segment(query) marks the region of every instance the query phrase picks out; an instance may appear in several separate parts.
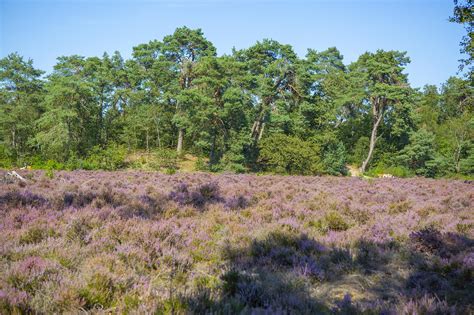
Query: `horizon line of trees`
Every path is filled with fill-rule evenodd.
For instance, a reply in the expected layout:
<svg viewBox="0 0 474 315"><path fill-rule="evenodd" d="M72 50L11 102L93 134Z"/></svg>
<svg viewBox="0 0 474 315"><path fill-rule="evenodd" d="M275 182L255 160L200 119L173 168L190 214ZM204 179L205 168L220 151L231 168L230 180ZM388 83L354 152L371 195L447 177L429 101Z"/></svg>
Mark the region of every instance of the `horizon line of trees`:
<svg viewBox="0 0 474 315"><path fill-rule="evenodd" d="M215 46L203 36L202 30L180 27L171 35L133 47L132 57L126 61L119 53L87 58L76 55L59 57L52 73L43 78L44 72L35 68L32 61L13 53L0 60L0 167L17 166L49 160L65 163L75 168L91 156L122 155L140 150L150 152L172 150L179 154L187 152L206 159L208 170L265 171L293 174L345 174L347 163L356 164L364 172L368 170L390 171L399 175L414 174L433 177L454 174L472 175L474 171L474 99L472 67L465 78L451 77L440 88L427 84L422 90L411 88L404 68L410 61L405 52L380 50L364 53L352 64L344 64L342 54L334 47L319 52L309 48L305 58L299 58L290 46L267 38L246 49L235 50L229 55L217 56ZM472 47L471 41L464 48ZM458 19L461 24L467 19Z"/></svg>

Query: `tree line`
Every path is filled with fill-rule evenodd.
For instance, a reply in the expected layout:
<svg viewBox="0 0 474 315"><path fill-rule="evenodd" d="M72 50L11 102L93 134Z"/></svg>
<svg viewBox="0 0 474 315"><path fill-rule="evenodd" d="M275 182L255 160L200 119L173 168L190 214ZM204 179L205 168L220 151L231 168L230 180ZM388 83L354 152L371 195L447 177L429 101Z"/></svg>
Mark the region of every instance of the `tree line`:
<svg viewBox="0 0 474 315"><path fill-rule="evenodd" d="M7 167L51 163L70 168L93 168L122 167L125 157L134 152L156 153L160 156L179 156L189 153L200 158L202 168L213 171L266 171L291 174L347 174L346 164L356 165L364 172L390 172L400 176L410 175L441 176L456 174L472 175L474 171L474 99L472 67L466 77L451 77L439 88L430 84L419 90L410 86L405 69L410 60L405 52L380 50L364 53L353 63L345 64L341 53L334 47L321 51L309 49L303 59L289 46L267 38L246 49L234 50L228 55L218 56L214 46L199 29L180 27L173 34L133 47L132 58L125 60L118 52L100 57L60 56L49 76L34 67L33 62L13 53L0 60L0 166ZM472 43L466 38L465 50L472 57ZM470 24L455 11L455 22Z"/></svg>

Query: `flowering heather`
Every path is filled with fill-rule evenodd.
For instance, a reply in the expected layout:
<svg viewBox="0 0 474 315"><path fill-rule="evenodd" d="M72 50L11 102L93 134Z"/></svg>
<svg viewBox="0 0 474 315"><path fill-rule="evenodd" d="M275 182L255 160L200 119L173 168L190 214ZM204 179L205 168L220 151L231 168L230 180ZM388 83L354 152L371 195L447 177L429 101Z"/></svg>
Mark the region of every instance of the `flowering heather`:
<svg viewBox="0 0 474 315"><path fill-rule="evenodd" d="M85 310L92 313L287 313L466 314L474 312L474 185L470 182L414 178L364 180L356 178L195 174L167 175L143 172L57 172L51 180L41 171L24 171L21 175L28 179L26 184L9 181L0 181L0 313L28 312L41 313L77 313Z"/></svg>

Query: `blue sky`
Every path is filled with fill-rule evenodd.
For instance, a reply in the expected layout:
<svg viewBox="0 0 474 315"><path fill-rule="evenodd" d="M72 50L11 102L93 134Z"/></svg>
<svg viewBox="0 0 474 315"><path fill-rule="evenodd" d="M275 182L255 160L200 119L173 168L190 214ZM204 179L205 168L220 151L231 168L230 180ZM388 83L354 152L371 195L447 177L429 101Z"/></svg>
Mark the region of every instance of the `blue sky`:
<svg viewBox="0 0 474 315"><path fill-rule="evenodd" d="M176 27L185 25L192 28L201 28L206 36L217 48L219 54L230 53L232 48L245 48L264 38L271 38L286 44L291 44L300 56L304 56L308 47L321 51L335 45L344 56L346 64L353 61L364 52L379 49L407 51L412 61L408 67L409 79L413 86L420 87L427 83L440 85L451 75L456 75L460 55L459 42L466 31L461 26L447 21L453 10L453 0L275 0L195 0L137 0L0 0L0 58L15 51L28 58L32 58L36 67L50 72L58 56L76 54L87 56L101 56L104 51L111 53L118 49L124 57L129 57L133 46L171 34Z"/></svg>

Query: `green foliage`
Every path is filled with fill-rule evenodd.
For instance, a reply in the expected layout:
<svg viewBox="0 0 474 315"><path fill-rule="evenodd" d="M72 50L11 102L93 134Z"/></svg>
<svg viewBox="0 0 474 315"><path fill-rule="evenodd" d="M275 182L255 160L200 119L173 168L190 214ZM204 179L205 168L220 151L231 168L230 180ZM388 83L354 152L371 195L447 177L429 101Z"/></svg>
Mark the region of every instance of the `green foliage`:
<svg viewBox="0 0 474 315"><path fill-rule="evenodd" d="M346 160L346 151L343 142L338 139L334 134L328 132L321 135L313 137L311 140L314 143L320 148L320 153L322 165L322 169L325 174L336 175L347 175Z"/></svg>
<svg viewBox="0 0 474 315"><path fill-rule="evenodd" d="M369 141L370 141L368 137L360 137L355 144L354 149L353 147L353 152L350 159L352 163L353 163L359 166L363 163L362 162L366 156L369 146Z"/></svg>
<svg viewBox="0 0 474 315"><path fill-rule="evenodd" d="M467 35L462 38L461 44L461 53L467 54L467 58L462 60L461 69L463 69L466 65L468 68L468 74L473 81L474 63L474 45L473 41L474 23L474 2L471 0L455 0L454 3L455 3L454 14L450 19L450 21L464 25Z"/></svg>
<svg viewBox="0 0 474 315"><path fill-rule="evenodd" d="M198 157L198 158L195 165L196 170L201 171L207 171L209 170L209 166L206 162L202 157Z"/></svg>
<svg viewBox="0 0 474 315"><path fill-rule="evenodd" d="M0 143L6 146L10 157L14 160L24 157L32 148L29 141L34 135L34 126L35 122L39 117L42 110L43 88L43 83L40 78L44 72L33 68L33 60L25 60L15 52L0 60Z"/></svg>
<svg viewBox="0 0 474 315"><path fill-rule="evenodd" d="M24 233L21 235L19 240L20 244L36 244L40 242L50 236L54 236L54 231L51 229L47 229L43 227L36 227L36 226L29 229Z"/></svg>
<svg viewBox="0 0 474 315"><path fill-rule="evenodd" d="M13 164L13 162L8 153L7 148L5 145L0 144L0 168L10 168Z"/></svg>
<svg viewBox="0 0 474 315"><path fill-rule="evenodd" d="M433 175L435 174L430 174L433 168L428 166L427 162L434 160L435 156L435 150L434 148L435 138L434 134L427 131L423 129L421 129L416 132L413 132L410 136L410 143L399 153L398 159L402 165L404 165L410 169L415 171L418 175Z"/></svg>
<svg viewBox="0 0 474 315"><path fill-rule="evenodd" d="M368 153L361 166L362 173L364 172L371 161L379 136L380 129L389 127L389 131L390 135L399 141L393 142L403 144L401 141L412 128L411 116L413 91L408 84L407 75L404 71L406 66L410 61L405 52L377 50L375 53L366 53L360 56L358 60L351 65L351 70L355 75L351 78L356 81L355 88L357 91L355 100L360 112L367 113L372 120Z"/></svg>
<svg viewBox="0 0 474 315"><path fill-rule="evenodd" d="M125 159L127 153L127 149L123 146L117 145L112 145L103 150L99 147L93 147L92 151L85 161L84 166L85 169L94 170L99 169L113 171L122 168L126 166Z"/></svg>
<svg viewBox="0 0 474 315"><path fill-rule="evenodd" d="M207 171L227 171L239 173L261 170L288 174L319 174L346 175L346 162L360 166L374 174L381 171L399 176L419 175L428 176L469 176L473 171L473 114L474 92L471 79L451 77L441 87L427 86L421 92L410 87L405 69L410 60L405 52L379 50L362 54L355 63L345 64L341 53L334 47L321 51L309 50L304 58L300 58L291 46L274 40L264 39L245 49L235 50L230 55L216 56L216 49L200 30L183 26L163 38L136 46L130 59L126 60L117 52L99 57L59 56L52 72L46 77L27 60L15 53L0 59L0 167L6 168L30 166L36 169L58 170L63 169L99 169L112 170L127 167L174 173L183 164L185 152L199 157L197 169ZM452 21L469 26L472 3L458 1ZM468 40L461 46L468 52Z"/></svg>
<svg viewBox="0 0 474 315"><path fill-rule="evenodd" d="M461 160L461 169L464 174L474 174L474 146L472 146L468 151L467 157Z"/></svg>
<svg viewBox="0 0 474 315"><path fill-rule="evenodd" d="M310 222L309 226L316 228L320 232L324 234L331 230L334 231L343 231L347 230L351 227L339 213L333 211L325 214L323 218L319 219L320 220Z"/></svg>
<svg viewBox="0 0 474 315"><path fill-rule="evenodd" d="M159 149L161 150L156 150L153 154L153 159L150 163L152 168L156 170L160 170L163 169L167 171L167 172L171 172L175 171L178 167L178 155L176 151L177 150L167 149Z"/></svg>
<svg viewBox="0 0 474 315"><path fill-rule="evenodd" d="M223 155L220 161L219 166L220 170L226 171L230 171L236 173L243 173L247 171L247 166L246 168L247 160L243 149L246 145L245 140L237 139L238 140L230 144L230 148Z"/></svg>
<svg viewBox="0 0 474 315"><path fill-rule="evenodd" d="M85 305L86 309L90 309L98 306L106 308L110 307L113 299L115 289L113 281L108 275L101 273L97 273L92 276L84 287L79 290L79 296L85 301Z"/></svg>
<svg viewBox="0 0 474 315"><path fill-rule="evenodd" d="M308 141L304 141L298 138L284 135L282 134L275 134L263 139L260 143L259 150L260 148L259 162L263 165L265 170L278 173L287 174L295 174L312 175L321 174L323 171L319 155L320 151L320 147Z"/></svg>

